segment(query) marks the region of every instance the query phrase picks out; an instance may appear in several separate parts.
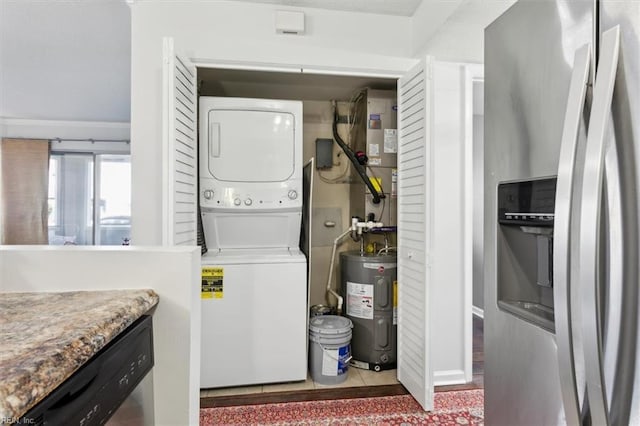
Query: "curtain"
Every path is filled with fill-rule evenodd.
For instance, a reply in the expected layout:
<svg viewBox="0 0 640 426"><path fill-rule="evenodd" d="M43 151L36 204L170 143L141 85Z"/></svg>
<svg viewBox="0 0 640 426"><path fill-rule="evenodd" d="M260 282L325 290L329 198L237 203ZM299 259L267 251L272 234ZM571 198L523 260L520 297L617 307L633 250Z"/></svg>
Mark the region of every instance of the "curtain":
<svg viewBox="0 0 640 426"><path fill-rule="evenodd" d="M0 244L48 244L48 184L49 162L49 140L21 139L2 138L0 147Z"/></svg>

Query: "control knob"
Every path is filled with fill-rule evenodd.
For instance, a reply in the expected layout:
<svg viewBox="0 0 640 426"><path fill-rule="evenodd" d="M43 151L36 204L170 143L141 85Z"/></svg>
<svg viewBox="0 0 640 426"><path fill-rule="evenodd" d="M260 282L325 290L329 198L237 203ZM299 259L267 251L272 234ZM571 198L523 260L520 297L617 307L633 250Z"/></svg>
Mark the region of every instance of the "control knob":
<svg viewBox="0 0 640 426"><path fill-rule="evenodd" d="M204 198L208 200L211 200L213 198L214 192L213 190L208 189L204 191Z"/></svg>
<svg viewBox="0 0 640 426"><path fill-rule="evenodd" d="M239 206L240 206L242 202L240 198L235 198L234 201L234 205Z"/></svg>
<svg viewBox="0 0 640 426"><path fill-rule="evenodd" d="M252 203L252 199L250 198L248 198L244 200L244 204L247 206L250 206Z"/></svg>
<svg viewBox="0 0 640 426"><path fill-rule="evenodd" d="M294 190L290 190L288 193L288 195L289 199L294 200L298 197L297 191Z"/></svg>

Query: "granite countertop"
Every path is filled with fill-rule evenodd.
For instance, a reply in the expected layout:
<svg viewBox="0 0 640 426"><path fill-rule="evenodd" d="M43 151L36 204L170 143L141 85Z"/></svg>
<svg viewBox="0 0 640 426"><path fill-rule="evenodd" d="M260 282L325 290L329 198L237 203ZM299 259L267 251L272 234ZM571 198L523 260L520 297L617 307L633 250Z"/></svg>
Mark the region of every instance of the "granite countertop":
<svg viewBox="0 0 640 426"><path fill-rule="evenodd" d="M95 354L121 332L158 303L158 295L151 290L112 290L106 291L84 291L45 293L0 293L0 419L16 420L62 383Z"/></svg>

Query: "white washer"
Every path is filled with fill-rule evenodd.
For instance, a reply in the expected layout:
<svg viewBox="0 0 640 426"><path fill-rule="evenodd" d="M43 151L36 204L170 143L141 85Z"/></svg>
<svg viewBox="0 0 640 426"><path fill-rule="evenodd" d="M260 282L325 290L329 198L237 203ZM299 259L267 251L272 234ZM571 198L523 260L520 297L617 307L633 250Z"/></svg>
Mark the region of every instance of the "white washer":
<svg viewBox="0 0 640 426"><path fill-rule="evenodd" d="M204 255L202 260L203 268L210 267L221 268L222 284L221 298L202 300L202 333L201 388L209 388L278 382L306 380L307 374L307 318L306 257L298 250L283 250L274 250L265 254L263 250L230 250Z"/></svg>
<svg viewBox="0 0 640 426"><path fill-rule="evenodd" d="M205 241L209 251L202 259L203 281L202 315L201 388L207 388L305 380L307 373L307 272L306 259L299 249L302 208L302 102L296 101L232 98L201 97L199 107L200 130L199 134L200 204Z"/></svg>

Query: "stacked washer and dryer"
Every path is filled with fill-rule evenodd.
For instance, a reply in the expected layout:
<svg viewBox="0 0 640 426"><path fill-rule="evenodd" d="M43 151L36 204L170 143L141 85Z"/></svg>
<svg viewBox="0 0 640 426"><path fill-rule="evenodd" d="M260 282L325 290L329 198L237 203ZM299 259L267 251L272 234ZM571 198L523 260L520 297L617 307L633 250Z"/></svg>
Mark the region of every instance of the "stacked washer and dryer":
<svg viewBox="0 0 640 426"><path fill-rule="evenodd" d="M200 184L199 199L204 237L208 252L202 256L202 321L201 388L210 388L304 380L307 376L307 260L299 248L302 211L302 101L293 101L235 98L201 97L199 103L199 164Z"/></svg>

